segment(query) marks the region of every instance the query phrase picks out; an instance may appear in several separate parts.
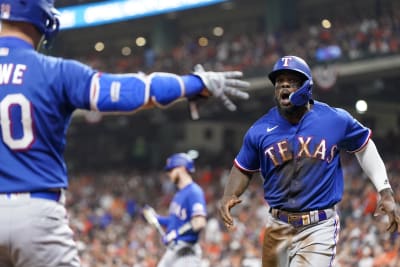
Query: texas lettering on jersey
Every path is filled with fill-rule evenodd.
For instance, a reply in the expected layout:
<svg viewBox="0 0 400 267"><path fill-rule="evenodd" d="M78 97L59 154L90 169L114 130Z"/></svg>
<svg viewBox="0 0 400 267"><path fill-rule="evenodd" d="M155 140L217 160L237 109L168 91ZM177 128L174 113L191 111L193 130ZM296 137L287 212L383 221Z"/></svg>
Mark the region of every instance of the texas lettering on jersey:
<svg viewBox="0 0 400 267"><path fill-rule="evenodd" d="M355 152L363 148L368 141L371 134L371 130L361 124L347 112L341 109L331 107L322 102L314 101L314 104L298 124L291 124L281 116L276 108L272 109L252 125L246 134L241 148L235 159L235 166L247 172L260 172L263 179L264 198L271 207L287 210L294 210L298 211L319 209L332 206L341 199L343 192L343 174L340 167L339 151ZM330 192L322 195L321 192Z"/></svg>
<svg viewBox="0 0 400 267"><path fill-rule="evenodd" d="M185 208L182 208L180 204L176 202L173 202L170 204L169 213L174 215L178 217L181 220L186 220L187 218L187 212Z"/></svg>
<svg viewBox="0 0 400 267"><path fill-rule="evenodd" d="M327 149L326 139L321 139L316 142L313 137L309 136L307 137L299 136L294 140L297 141L297 146L295 143L295 147L300 147L296 152L290 150L290 146L288 140L283 140L275 143L264 150L264 154L269 157L272 162L274 166L278 166L282 164L295 158L300 158L302 157L318 159L330 163L333 159L337 150L337 145L334 145ZM315 149L310 148L310 144L313 141Z"/></svg>

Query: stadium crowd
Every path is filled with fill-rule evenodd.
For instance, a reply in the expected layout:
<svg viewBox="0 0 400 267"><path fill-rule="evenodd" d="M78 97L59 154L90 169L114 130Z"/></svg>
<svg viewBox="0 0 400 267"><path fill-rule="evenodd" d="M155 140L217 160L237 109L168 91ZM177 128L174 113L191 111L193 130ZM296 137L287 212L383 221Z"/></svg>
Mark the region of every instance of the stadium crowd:
<svg viewBox="0 0 400 267"><path fill-rule="evenodd" d="M332 28L325 28L318 24L305 25L293 31L280 31L276 34L267 34L263 31L243 31L227 30L223 36L205 36L208 38L207 45L203 46L199 45L198 36L193 36L186 34L182 34L176 44L171 50L160 52L154 50L151 46L135 51L129 56L116 55L112 57L107 57L107 62L100 59L96 53L85 55L80 59L99 69L115 72L130 72L141 71L145 72L160 71L171 71L179 73L185 73L190 72L195 64L202 63L208 68L218 70L242 69L248 74L258 74L271 66L281 55L294 54L303 58L312 65L320 63L355 60L370 57L398 54L400 50L400 13L397 9L393 14L376 18L366 18L362 20L338 20L332 21Z"/></svg>
<svg viewBox="0 0 400 267"><path fill-rule="evenodd" d="M144 204L148 204L156 208L162 214L167 214L168 204L174 192L174 187L163 172L152 172L142 173L133 171L129 173L98 173L73 175L67 197L67 204L81 255L83 267L154 267L165 249L156 230L145 223L140 211ZM204 256L203 267L259 267L263 230L268 210L267 205L261 197L262 193L261 179L254 178L248 192L243 195L243 204L233 210L236 220L236 228L228 232L222 225L216 210L217 200L222 196L222 189L227 177L228 168L210 168L203 166L196 173L196 181L205 189L208 212L208 224L201 236L201 244ZM377 195L370 181L361 171L355 157L348 155L342 159L345 176L345 191L343 199L338 208L341 218L341 230L336 258L338 267L391 267L400 266L400 237L396 234L390 235L386 230L385 217L377 217L373 215L377 202ZM400 192L400 160L387 161L388 172L395 192Z"/></svg>
<svg viewBox="0 0 400 267"><path fill-rule="evenodd" d="M318 26L306 26L294 32L283 32L279 35L266 35L255 32L244 32L237 34L225 34L223 38L210 37L208 46L200 47L195 36L182 36L180 43L169 52L158 54L149 47L140 54L134 54L130 57L117 56L103 61L95 54L82 59L96 68L115 72L160 71L186 72L191 70L195 63L202 63L206 66L217 70L238 69L251 70L268 68L281 54L295 54L315 63L317 49L323 46L338 45L342 55L334 60L354 60L365 57L378 56L400 53L400 15L398 11L393 16L376 19L368 19L350 24L335 20L333 29L325 30ZM83 267L155 267L165 249L156 230L145 223L140 212L142 205L148 204L167 215L168 204L174 192L174 186L170 184L164 173L160 171L142 172L133 166L131 172L87 173L72 174L67 197L67 206L80 251ZM198 166L197 181L205 190L208 210L208 224L200 239L204 255L203 267L261 267L261 243L268 206L261 197L262 193L261 179L254 178L249 189L243 197L243 203L233 211L236 219L236 228L229 232L222 226L216 209L230 166L212 167ZM345 176L345 191L342 202L338 206L341 218L341 229L336 260L338 267L391 267L400 266L400 237L396 234L390 235L385 229L385 218L373 216L377 201L377 195L372 185L360 169L357 160L352 156L346 156L342 159ZM389 144L394 159L386 162L392 185L400 202L400 160L394 155L400 151Z"/></svg>

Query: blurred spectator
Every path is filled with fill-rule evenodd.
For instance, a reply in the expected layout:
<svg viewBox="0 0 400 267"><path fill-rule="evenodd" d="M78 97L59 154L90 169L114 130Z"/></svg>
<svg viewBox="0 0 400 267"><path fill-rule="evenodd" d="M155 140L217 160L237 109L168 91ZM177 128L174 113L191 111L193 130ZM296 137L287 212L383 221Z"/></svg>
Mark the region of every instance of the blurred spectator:
<svg viewBox="0 0 400 267"><path fill-rule="evenodd" d="M250 31L238 34L231 32L221 37L209 40L209 47L201 47L197 45L196 36L181 36L180 41L172 50L163 54L157 54L150 46L144 51L143 58L132 61L125 58L110 58L107 63L92 55L86 55L84 60L95 68L114 71L116 66L119 70L140 71L146 72L172 69L184 72L191 71L194 62L201 62L218 70L244 68L250 72L262 68L268 68L283 54L297 54L312 62L317 60L316 53L321 47L338 46L341 52L340 56L328 60L346 61L378 56L392 55L400 52L400 18L398 12L394 12L392 16L365 19L346 24L336 21L330 30L324 30L318 25L305 25L295 32L282 32L278 34ZM123 173L114 172L108 173L74 174L67 197L68 209L72 216L71 226L74 230L80 251L83 267L154 267L164 250L156 231L144 223L137 211L143 203L147 203L166 213L174 189L163 174L158 172L141 172ZM362 175L358 164L354 157L347 155L341 158L346 184L343 199L338 206L341 217L341 231L336 259L336 265L340 267L400 267L400 239L398 235L389 235L386 231L386 218L373 216L377 201L377 194L367 178ZM268 207L257 191L262 190L261 179L253 179L251 186L243 197L243 206L233 211L238 220L236 229L231 233L222 227L215 208L216 200L221 196L229 170L222 167L217 169L199 165L199 182L206 193L208 217L208 223L200 241L204 252L203 263L204 267L260 267L260 249ZM400 192L400 171L399 144L392 140L400 140L399 135L395 132L389 132L387 136L377 140L377 145L383 149L388 172L394 191ZM350 198L356 194L357 198ZM397 193L397 202L400 197Z"/></svg>

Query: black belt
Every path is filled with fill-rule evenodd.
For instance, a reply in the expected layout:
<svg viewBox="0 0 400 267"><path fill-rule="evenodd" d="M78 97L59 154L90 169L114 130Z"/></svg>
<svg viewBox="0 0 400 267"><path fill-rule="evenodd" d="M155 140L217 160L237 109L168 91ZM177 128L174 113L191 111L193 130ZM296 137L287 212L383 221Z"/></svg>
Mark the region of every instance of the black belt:
<svg viewBox="0 0 400 267"><path fill-rule="evenodd" d="M318 223L318 222L326 220L332 217L335 213L335 209L333 208L303 212L290 212L278 209L270 208L269 212L270 212L273 217L282 221L290 224L296 227L306 226L312 224Z"/></svg>

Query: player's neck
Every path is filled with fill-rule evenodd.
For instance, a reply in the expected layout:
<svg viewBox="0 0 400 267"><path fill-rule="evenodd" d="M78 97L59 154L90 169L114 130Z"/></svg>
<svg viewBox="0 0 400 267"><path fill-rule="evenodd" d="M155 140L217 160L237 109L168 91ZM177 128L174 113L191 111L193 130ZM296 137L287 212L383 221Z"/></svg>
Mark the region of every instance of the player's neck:
<svg viewBox="0 0 400 267"><path fill-rule="evenodd" d="M36 48L40 42L41 38L40 34L33 25L27 23L13 22L6 22L2 21L1 25L0 36L4 36L15 37L23 40L29 43L34 47Z"/></svg>
<svg viewBox="0 0 400 267"><path fill-rule="evenodd" d="M285 118L292 124L298 124L305 114L311 109L311 105L308 103L307 105L300 107L295 107L291 110L285 110L279 109L281 115Z"/></svg>
<svg viewBox="0 0 400 267"><path fill-rule="evenodd" d="M184 175L180 178L178 185L177 185L180 191L182 189L191 183L192 183L192 181L191 177Z"/></svg>

